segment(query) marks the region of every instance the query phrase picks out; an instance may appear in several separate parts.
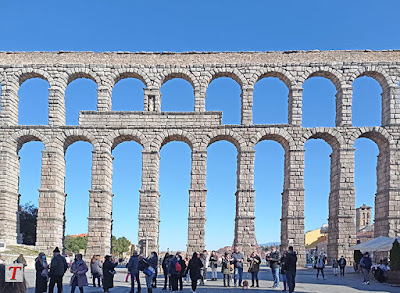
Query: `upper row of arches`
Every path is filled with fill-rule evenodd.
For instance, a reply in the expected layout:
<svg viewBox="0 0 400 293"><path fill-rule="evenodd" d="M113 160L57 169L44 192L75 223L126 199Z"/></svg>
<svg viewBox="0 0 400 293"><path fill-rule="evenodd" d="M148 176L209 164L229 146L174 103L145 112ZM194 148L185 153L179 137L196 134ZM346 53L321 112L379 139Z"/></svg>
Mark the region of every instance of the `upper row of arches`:
<svg viewBox="0 0 400 293"><path fill-rule="evenodd" d="M322 77L331 81L336 90L335 99L336 103L335 110L335 126L347 126L352 124L351 115L353 82L358 78L367 76L378 82L382 92L381 96L381 125L388 125L400 123L399 84L400 76L390 76L380 67L365 67L353 72L349 72L345 75L334 69L327 67L308 68L302 75L293 76L290 72L280 68L266 68L250 74L243 74L239 69L227 70L223 69L197 74L184 69L167 70L150 77L145 71L137 69L121 69L102 76L86 68L82 69L74 69L62 74L56 74L38 69L26 69L10 74L0 73L1 99L1 115L4 124L17 124L19 109L19 90L25 81L34 78L42 79L48 82L49 91L48 100L48 116L50 125L65 125L65 113L68 109L65 104L65 94L69 84L78 79L88 79L94 81L96 100L96 105L92 105L90 109L79 109L83 110L90 110L107 111L114 110L112 99L114 86L120 81L129 78L139 79L147 90L143 92L143 111L158 111L162 110L160 90L164 84L173 79L183 79L192 86L192 110L199 112L211 109L206 109L206 94L208 87L214 80L222 77L229 78L238 84L240 93L241 123L245 125L253 124L253 92L256 84L263 79L271 77L282 81L288 90L286 103L287 123L300 125L302 121L302 96L303 84L308 80L315 77ZM149 109L149 102L151 98L161 106Z"/></svg>
<svg viewBox="0 0 400 293"><path fill-rule="evenodd" d="M361 66L357 69L352 68L341 71L332 67L327 66L307 67L300 72L282 67L264 67L259 69L249 70L245 68L216 67L206 71L194 71L184 68L168 68L161 71L152 70L152 74L140 68L121 68L112 70L106 73L96 70L92 70L88 68L73 68L62 71L56 69L46 70L35 68L26 68L16 71L0 71L0 82L13 81L18 81L19 85L31 78L40 78L45 80L51 85L66 86L73 81L79 78L86 78L92 80L99 86L103 87L108 86L111 88L119 81L126 78L135 78L141 80L146 87L153 88L159 88L166 82L175 78L181 78L189 82L196 91L204 90L213 80L222 77L228 77L237 82L242 89L254 87L256 82L266 77L276 77L283 81L289 89L296 88L301 88L302 84L310 77L319 76L327 78L333 82L337 89L351 85L358 77L365 76L369 76L377 80L382 87L393 86L400 84L400 67L395 75L391 75L382 67L373 65L369 66Z"/></svg>

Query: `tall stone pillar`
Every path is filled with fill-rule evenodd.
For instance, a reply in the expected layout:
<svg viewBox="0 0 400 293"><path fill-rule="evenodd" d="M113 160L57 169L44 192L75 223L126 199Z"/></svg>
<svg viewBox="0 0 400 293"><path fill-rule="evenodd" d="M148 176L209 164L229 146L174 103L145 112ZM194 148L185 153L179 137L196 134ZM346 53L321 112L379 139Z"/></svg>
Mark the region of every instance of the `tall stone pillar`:
<svg viewBox="0 0 400 293"><path fill-rule="evenodd" d="M194 105L194 111L197 112L204 112L205 110L205 104L206 94L206 90L200 89L196 89L198 90L194 90L194 96L195 100Z"/></svg>
<svg viewBox="0 0 400 293"><path fill-rule="evenodd" d="M292 125L296 125L301 126L302 122L302 93L303 89L300 87L292 87L289 91L288 112L288 123Z"/></svg>
<svg viewBox="0 0 400 293"><path fill-rule="evenodd" d="M138 244L140 252L148 254L152 251L158 251L159 227L159 166L160 156L158 151L144 150L142 152L142 188L140 191L139 218ZM148 247L148 251L145 252L146 247Z"/></svg>
<svg viewBox="0 0 400 293"><path fill-rule="evenodd" d="M375 227L374 231L375 237L381 236L396 237L400 237L400 188L399 190L400 182L400 150L393 147L390 148L386 147L380 150L378 157L377 166L377 180L378 184L377 189L377 193L375 199Z"/></svg>
<svg viewBox="0 0 400 293"><path fill-rule="evenodd" d="M352 99L353 87L349 85L342 85L341 90L336 93L336 120L335 124L337 127L344 126L351 126L352 124L352 113L351 109L352 105Z"/></svg>
<svg viewBox="0 0 400 293"><path fill-rule="evenodd" d="M65 98L66 82L61 80L56 82L50 86L49 91L49 126L61 126L66 124L66 119Z"/></svg>
<svg viewBox="0 0 400 293"><path fill-rule="evenodd" d="M17 244L18 216L18 212L19 196L18 192L19 174L19 158L16 150L7 145L2 147L0 151L0 228L0 242L12 245Z"/></svg>
<svg viewBox="0 0 400 293"><path fill-rule="evenodd" d="M18 80L14 77L8 77L5 75L6 81L3 85L2 83L1 93L1 97L0 101L1 105L0 120L3 125L18 125L18 96L19 84Z"/></svg>
<svg viewBox="0 0 400 293"><path fill-rule="evenodd" d="M189 193L189 207L188 230L188 240L187 251L189 255L194 252L199 252L205 249L205 244L206 202L207 191L206 188L206 167L207 151L193 151L192 154L191 186Z"/></svg>
<svg viewBox="0 0 400 293"><path fill-rule="evenodd" d="M346 149L334 149L331 155L331 190L329 198L328 240L328 256L330 259L342 257L342 255L351 260L353 257L353 252L348 248L356 243L355 210L354 168L354 148L348 148Z"/></svg>
<svg viewBox="0 0 400 293"><path fill-rule="evenodd" d="M285 150L284 189L282 195L282 208L281 231L281 250L283 251L287 250L289 246L292 246L297 253L298 261L298 266L304 266L306 262L305 250L304 227L304 150Z"/></svg>
<svg viewBox="0 0 400 293"><path fill-rule="evenodd" d="M99 84L97 90L97 110L101 112L111 111L112 101L111 102L112 88L107 84Z"/></svg>
<svg viewBox="0 0 400 293"><path fill-rule="evenodd" d="M389 171L390 178L389 182L388 203L389 210L388 215L388 237L400 237L400 149L392 147L389 151L389 160L390 164Z"/></svg>
<svg viewBox="0 0 400 293"><path fill-rule="evenodd" d="M252 115L253 99L254 87L244 87L246 88L242 88L241 99L241 124L244 125L252 125L253 123L253 113Z"/></svg>
<svg viewBox="0 0 400 293"><path fill-rule="evenodd" d="M400 89L399 85L393 84L395 85L388 85L382 88L382 126L388 126L398 124L400 123L400 112L399 97Z"/></svg>
<svg viewBox="0 0 400 293"><path fill-rule="evenodd" d="M147 112L161 112L161 96L160 89L156 88L145 88L144 91L144 111Z"/></svg>
<svg viewBox="0 0 400 293"><path fill-rule="evenodd" d="M105 147L100 150L94 150L92 157L92 181L90 193L88 226L88 243L86 253L87 259L93 255L96 254L104 255L110 253L111 249L112 209L112 177L113 159L110 148Z"/></svg>
<svg viewBox="0 0 400 293"><path fill-rule="evenodd" d="M36 246L38 250L47 253L51 253L56 246L62 249L63 245L65 221L65 193L64 189L65 175L65 166L64 151L62 145L61 147L42 151L41 186L39 190L39 204L37 226L37 237Z"/></svg>
<svg viewBox="0 0 400 293"><path fill-rule="evenodd" d="M254 168L255 150L241 150L238 154L237 181L236 202L235 233L234 244L243 252L245 256L249 256L256 248L255 223L255 190L253 189L254 181Z"/></svg>

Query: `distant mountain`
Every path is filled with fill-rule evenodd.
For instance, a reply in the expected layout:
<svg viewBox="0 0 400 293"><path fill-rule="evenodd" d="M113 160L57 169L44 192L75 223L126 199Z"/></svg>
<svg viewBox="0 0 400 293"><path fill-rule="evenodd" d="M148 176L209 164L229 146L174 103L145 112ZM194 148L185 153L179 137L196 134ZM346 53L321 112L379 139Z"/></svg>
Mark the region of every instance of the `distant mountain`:
<svg viewBox="0 0 400 293"><path fill-rule="evenodd" d="M262 247L269 246L275 246L273 245L278 246L280 245L280 242L268 242L270 243L260 244L258 245L260 246L264 246Z"/></svg>

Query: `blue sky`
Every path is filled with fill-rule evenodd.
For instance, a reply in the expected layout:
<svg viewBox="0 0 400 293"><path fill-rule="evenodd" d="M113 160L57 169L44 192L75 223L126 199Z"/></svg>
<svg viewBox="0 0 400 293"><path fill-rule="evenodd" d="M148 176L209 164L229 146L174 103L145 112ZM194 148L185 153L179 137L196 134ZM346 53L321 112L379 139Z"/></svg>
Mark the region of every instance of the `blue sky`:
<svg viewBox="0 0 400 293"><path fill-rule="evenodd" d="M396 1L154 1L16 1L4 0L0 8L2 33L0 40L0 51L195 51L241 51L361 49L400 49L400 19L398 15L400 3ZM190 148L182 142L172 142L162 147L160 167L160 249L185 249L187 241L188 192L190 184ZM209 250L233 243L236 181L236 148L228 142L216 142L208 148L206 245ZM255 179L256 199L256 235L259 243L280 240L281 195L283 183L283 149L277 142L267 141L256 145ZM139 192L141 177L141 147L135 142L125 142L114 149L114 227L113 234L137 241ZM87 232L87 223L91 168L91 144L78 141L68 148L66 155L67 235ZM330 146L322 140L311 140L305 144L305 203L306 229L314 229L327 222L328 212ZM305 81L303 95L303 126L334 126L335 106L335 88L329 80L317 76ZM254 96L254 123L287 123L287 89L282 82L274 78L266 78L256 84ZM373 205L376 188L376 158L379 149L369 139L358 139L355 144L355 168L356 203ZM355 126L380 125L381 91L378 83L371 78L363 77L354 82L353 122ZM221 78L212 82L207 92L206 110L223 110L223 124L238 124L240 120L240 87L230 78ZM47 82L34 79L25 82L20 88L20 124L47 124ZM21 162L20 190L22 202L37 203L40 184L41 142L32 142L25 145L20 152ZM71 82L66 91L67 124L77 124L78 110L96 110L96 86L92 81L83 79ZM193 93L190 83L175 78L162 86L162 111L191 111L193 107ZM143 85L139 80L128 79L118 82L113 91L113 110L141 110L143 106Z"/></svg>

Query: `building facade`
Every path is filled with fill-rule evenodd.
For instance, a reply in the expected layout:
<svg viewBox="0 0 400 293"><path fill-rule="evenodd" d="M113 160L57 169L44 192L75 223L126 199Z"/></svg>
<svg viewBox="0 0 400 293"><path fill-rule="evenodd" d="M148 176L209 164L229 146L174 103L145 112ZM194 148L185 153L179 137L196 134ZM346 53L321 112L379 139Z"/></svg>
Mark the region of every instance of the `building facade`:
<svg viewBox="0 0 400 293"><path fill-rule="evenodd" d="M372 225L371 220L372 207L368 206L365 205L367 204L363 204L362 206L356 209L356 231L359 232L367 227L371 226Z"/></svg>

